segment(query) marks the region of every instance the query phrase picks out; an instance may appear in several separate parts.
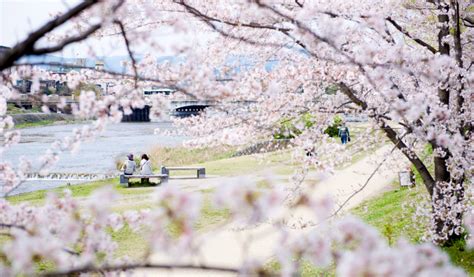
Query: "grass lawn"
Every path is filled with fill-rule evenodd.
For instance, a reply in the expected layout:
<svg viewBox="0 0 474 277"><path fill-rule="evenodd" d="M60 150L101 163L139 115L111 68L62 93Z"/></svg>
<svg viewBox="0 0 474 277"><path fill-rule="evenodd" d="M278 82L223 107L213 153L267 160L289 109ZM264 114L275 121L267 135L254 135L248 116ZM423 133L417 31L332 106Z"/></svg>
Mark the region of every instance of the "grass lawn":
<svg viewBox="0 0 474 277"><path fill-rule="evenodd" d="M234 147L225 147L218 147L200 148L194 149L183 147L154 147L150 149L149 154L154 167L158 169L161 165L170 166L179 166L193 164L199 164L210 161L214 161L224 159L231 158L237 149Z"/></svg>
<svg viewBox="0 0 474 277"><path fill-rule="evenodd" d="M350 212L359 217L367 223L375 227L384 236L390 244L394 244L398 239L403 238L407 239L413 243L420 243L423 233L422 229L427 227L422 223L413 221L414 208L407 204L411 202L416 203L420 202L425 195L426 191L422 184L412 188L400 188L396 182L393 189L363 203ZM474 276L474 250L470 250L466 249L464 241L458 241L451 246L442 248L449 256L452 263L464 269L470 276ZM324 269L318 268L314 266L309 262L303 261L301 267L301 276L335 276L335 270L334 266ZM269 272L278 272L281 266L275 261L271 261L265 266Z"/></svg>
<svg viewBox="0 0 474 277"><path fill-rule="evenodd" d="M117 257L122 257L126 256L133 259L139 259L147 253L146 231L134 232L126 226L117 232L110 231L112 238L119 244L116 253ZM120 213L131 210L137 210L149 208L153 208L154 204L148 195L153 191L154 187L123 188L115 184L114 188L122 197L125 201L112 208L113 211ZM204 201L201 212L201 216L196 222L195 227L197 231L203 231L225 221L229 216L228 211L214 208L211 203L210 195L208 191L203 191ZM75 198L85 198L98 188L109 185L118 183L118 179L108 179L86 184L67 187ZM9 201L13 203L22 203L27 202L34 205L43 203L49 191L35 191L37 192L28 193L9 197ZM61 194L64 188L58 188L51 191ZM172 227L169 230L172 234L174 231ZM6 240L0 240L0 245ZM127 201L127 197L132 201Z"/></svg>
<svg viewBox="0 0 474 277"><path fill-rule="evenodd" d="M33 204L38 204L43 203L48 193L53 192L60 194L66 189L68 189L72 192L72 196L77 198L89 196L93 191L101 187L106 186L112 186L119 194L124 195L129 195L144 194L148 193L152 191L154 187L140 187L126 188L119 186L119 178L109 179L96 181L89 183L68 186L60 187L50 190L41 190L17 195L9 196L8 199L11 203L29 202Z"/></svg>
<svg viewBox="0 0 474 277"><path fill-rule="evenodd" d="M424 186L420 175L414 169L416 186L412 188L401 188L398 182L394 182L393 189L384 193L378 197L369 200L363 203L351 212L364 220L364 221L378 229L387 239L390 244L392 244L402 237L414 243L418 243L422 241L423 231L428 228L428 223L413 219L415 212L414 205L419 206L425 203L429 203L428 194ZM441 248L450 256L451 261L456 265L463 268L469 275L474 276L474 250L470 250L466 249L464 240L459 240L452 245ZM423 150L422 157L426 158L432 154L432 149L428 146Z"/></svg>
<svg viewBox="0 0 474 277"><path fill-rule="evenodd" d="M291 150L282 150L268 153L248 155L236 157L231 157L235 153L236 149L223 147L214 149L210 148L198 149L176 148L156 148L150 152L151 158L153 162L154 171L158 172L161 165L170 166L188 166L193 167L198 166L206 168L206 174L210 175L229 176L244 175L271 168L290 174L293 173L293 169L288 164L292 161ZM170 171L170 177L177 176L195 176L196 171ZM290 170L285 170L288 166Z"/></svg>
<svg viewBox="0 0 474 277"><path fill-rule="evenodd" d="M368 201L353 210L353 213L361 218L366 222L376 228L387 238L388 242L392 244L402 237L409 240L414 243L420 242L423 234L423 229L428 227L422 222L414 222L412 218L415 211L408 203L420 203L420 197L425 197L427 193L423 185L419 185L414 188L399 188L397 183L397 188L387 192L378 197ZM442 248L450 257L452 262L461 267L472 276L474 276L474 250L470 250L466 249L464 241L457 241L454 245Z"/></svg>
<svg viewBox="0 0 474 277"><path fill-rule="evenodd" d="M420 242L423 235L423 229L428 227L418 222L414 224L412 217L415 211L414 207L405 205L411 201L420 201L419 197L425 192L423 187L419 186L412 188L397 188L384 193L378 197L363 203L351 211L356 215L371 225L377 228L387 239L390 244L396 243L397 238L404 237L415 243Z"/></svg>
<svg viewBox="0 0 474 277"><path fill-rule="evenodd" d="M249 155L225 159L205 162L201 164L194 164L197 165L205 166L207 174L226 176L233 176L249 174L275 167L275 168L283 165L291 161L291 151L286 150L262 154Z"/></svg>
<svg viewBox="0 0 474 277"><path fill-rule="evenodd" d="M17 114L30 113L41 112L41 108L36 106L30 109L28 109L20 108L11 103L10 102L7 106L7 114L11 115L12 114Z"/></svg>

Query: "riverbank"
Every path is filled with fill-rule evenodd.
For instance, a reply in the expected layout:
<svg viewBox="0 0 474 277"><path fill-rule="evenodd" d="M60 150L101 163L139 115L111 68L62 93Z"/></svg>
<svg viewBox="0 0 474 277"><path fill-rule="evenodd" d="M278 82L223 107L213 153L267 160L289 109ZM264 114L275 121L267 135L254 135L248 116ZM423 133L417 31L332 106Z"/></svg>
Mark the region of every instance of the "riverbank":
<svg viewBox="0 0 474 277"><path fill-rule="evenodd" d="M60 161L52 166L48 172L64 176L78 174L103 175L111 176L119 175L115 164L117 159L124 160L128 153L145 153L156 144L165 147L180 147L187 137L156 134L155 129L168 130L173 128L170 123L154 122L147 123L124 123L108 124L104 130L92 139L81 142L77 152L63 151L60 155ZM32 166L31 173L36 173L41 163L40 157L46 153L53 143L72 136L76 130L80 130L89 124L86 122L77 122L70 124L63 124L59 121L51 125L21 129L21 137L19 143L11 146L2 154L5 161L11 162L13 166L18 166L20 157L28 158ZM14 193L23 193L66 185L69 181L53 179L28 180ZM84 183L90 181L86 179Z"/></svg>
<svg viewBox="0 0 474 277"><path fill-rule="evenodd" d="M19 113L9 115L12 117L15 124L15 128L19 129L33 127L44 126L56 124L61 124L76 123L81 121L75 119L73 115L53 113Z"/></svg>

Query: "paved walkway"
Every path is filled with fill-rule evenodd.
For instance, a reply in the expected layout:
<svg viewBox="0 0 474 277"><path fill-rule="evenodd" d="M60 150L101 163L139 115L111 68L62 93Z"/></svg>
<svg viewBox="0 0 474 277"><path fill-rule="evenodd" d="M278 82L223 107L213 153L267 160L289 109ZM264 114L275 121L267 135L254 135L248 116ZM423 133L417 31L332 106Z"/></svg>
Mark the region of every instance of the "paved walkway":
<svg viewBox="0 0 474 277"><path fill-rule="evenodd" d="M401 168L389 163L395 160L404 160L395 152L390 154L392 146L388 145L382 147L372 154L344 169L336 171L333 175L319 183L312 191L314 197L323 197L330 194L338 204L342 204L351 195L367 183L366 187L354 196L347 202L342 211L347 211L387 187L397 177L397 173ZM278 242L277 233L274 227L268 223L250 229L240 230L230 227L207 234L201 238L203 242L200 248L199 257L189 257L188 262L200 263L218 266L233 267L240 267L245 257L250 257L264 261L271 259L272 251ZM156 276L159 272L159 276L233 276L232 274L185 271L164 271L156 272L152 270L141 270L136 272L136 276ZM312 221L311 216L304 212L294 215L295 222ZM166 262L171 260L162 253L157 253L151 258L155 262ZM210 179L207 188L217 186L221 178ZM378 166L385 158L389 166L382 166L374 175L373 173ZM187 179L182 185L192 190L194 185ZM307 232L308 228L303 231L295 229L295 232ZM316 177L309 174L310 179ZM373 174L372 178L367 182L368 178ZM407 166L403 162L401 166Z"/></svg>

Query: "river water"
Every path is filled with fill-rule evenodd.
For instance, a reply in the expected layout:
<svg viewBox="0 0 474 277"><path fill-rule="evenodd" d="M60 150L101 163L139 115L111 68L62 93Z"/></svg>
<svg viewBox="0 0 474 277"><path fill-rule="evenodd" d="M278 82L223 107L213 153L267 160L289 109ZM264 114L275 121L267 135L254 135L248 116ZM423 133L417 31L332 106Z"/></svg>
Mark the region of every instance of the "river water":
<svg viewBox="0 0 474 277"><path fill-rule="evenodd" d="M115 163L117 159L126 159L126 153L133 153L137 155L148 151L154 146L163 146L172 147L181 145L185 138L160 135L154 132L156 128L163 130L172 128L170 123L149 122L151 123L123 123L108 125L106 130L92 141L83 142L77 154L65 153L61 154L59 162L49 172L60 173L112 174L117 174ZM37 168L39 163L38 159L50 146L54 141L70 135L74 128L80 128L85 124L67 124L21 129L21 142L13 146L3 153L2 157L3 161L8 161L14 165L19 163L19 157L24 156L33 162L33 167ZM27 180L11 194L21 193L44 189L48 189L69 184L79 183L81 181L57 180Z"/></svg>

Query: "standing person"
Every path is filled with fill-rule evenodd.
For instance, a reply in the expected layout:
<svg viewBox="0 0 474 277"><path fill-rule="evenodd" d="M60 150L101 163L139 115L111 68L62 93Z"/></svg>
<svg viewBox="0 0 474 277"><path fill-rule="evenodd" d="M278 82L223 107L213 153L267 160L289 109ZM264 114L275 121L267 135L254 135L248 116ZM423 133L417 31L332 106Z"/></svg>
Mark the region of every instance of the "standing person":
<svg viewBox="0 0 474 277"><path fill-rule="evenodd" d="M152 172L151 163L147 154L143 154L141 158L142 158L140 164L140 174L143 175L150 175L154 174ZM142 183L147 182L148 184L149 180L150 179L146 178L142 178L141 181Z"/></svg>
<svg viewBox="0 0 474 277"><path fill-rule="evenodd" d="M136 164L133 158L133 154L128 154L127 157L129 159L127 159L122 167L122 169L125 175L131 175L135 172L136 168Z"/></svg>
<svg viewBox="0 0 474 277"><path fill-rule="evenodd" d="M342 144L346 144L349 140L350 142L350 135L348 127L347 127L344 122L339 128L338 133L338 135L341 139Z"/></svg>

